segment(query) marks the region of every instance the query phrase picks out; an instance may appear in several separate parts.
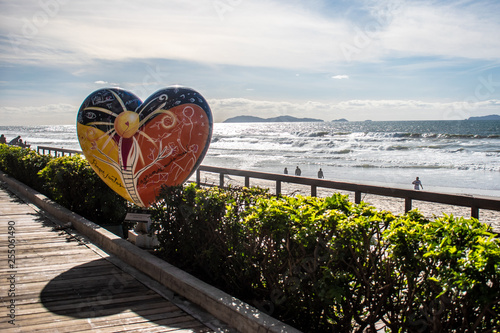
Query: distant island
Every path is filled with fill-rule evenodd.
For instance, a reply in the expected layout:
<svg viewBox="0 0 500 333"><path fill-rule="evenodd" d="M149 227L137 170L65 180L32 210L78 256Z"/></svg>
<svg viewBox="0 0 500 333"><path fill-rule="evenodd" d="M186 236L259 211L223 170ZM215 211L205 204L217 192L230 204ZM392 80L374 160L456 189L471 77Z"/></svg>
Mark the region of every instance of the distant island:
<svg viewBox="0 0 500 333"><path fill-rule="evenodd" d="M260 122L325 122L321 119L307 118L298 118L291 116L281 116L270 118L263 118L252 116L242 115L244 116L238 116L226 119L223 123L237 123Z"/></svg>
<svg viewBox="0 0 500 333"><path fill-rule="evenodd" d="M342 118L338 119L332 120L332 122L348 122L348 120L344 118Z"/></svg>
<svg viewBox="0 0 500 333"><path fill-rule="evenodd" d="M480 120L500 120L500 115L490 115L486 116L470 117L466 120L475 120L473 121Z"/></svg>

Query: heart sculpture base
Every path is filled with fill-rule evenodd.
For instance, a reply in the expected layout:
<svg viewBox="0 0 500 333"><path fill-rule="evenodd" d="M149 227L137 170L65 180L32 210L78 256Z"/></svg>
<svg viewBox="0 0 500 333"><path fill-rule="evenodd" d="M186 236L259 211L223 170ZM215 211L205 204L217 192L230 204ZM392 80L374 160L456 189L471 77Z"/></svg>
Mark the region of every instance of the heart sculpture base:
<svg viewBox="0 0 500 333"><path fill-rule="evenodd" d="M78 113L77 132L80 145L85 156L94 170L105 183L124 198L142 207L146 207L155 202L162 186L173 186L182 184L189 178L200 164L206 154L211 140L213 123L211 111L205 99L196 91L183 87L170 87L157 92L142 103L140 99L132 93L116 88L102 89L94 92L85 99Z"/></svg>
<svg viewBox="0 0 500 333"><path fill-rule="evenodd" d="M139 247L145 249L152 249L160 245L158 238L154 234L152 235L145 233L138 232L134 230L129 230L128 233L128 238L127 238L130 242Z"/></svg>

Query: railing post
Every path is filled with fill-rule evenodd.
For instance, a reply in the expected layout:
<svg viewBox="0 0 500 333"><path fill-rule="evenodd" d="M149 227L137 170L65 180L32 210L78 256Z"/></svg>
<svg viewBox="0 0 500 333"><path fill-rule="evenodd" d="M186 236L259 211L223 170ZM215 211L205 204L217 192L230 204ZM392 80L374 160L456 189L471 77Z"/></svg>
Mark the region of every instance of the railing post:
<svg viewBox="0 0 500 333"><path fill-rule="evenodd" d="M357 204L361 203L361 194L363 194L359 191L355 191L355 203Z"/></svg>
<svg viewBox="0 0 500 333"><path fill-rule="evenodd" d="M312 197L316 197L317 195L317 186L315 185L311 185L311 195Z"/></svg>
<svg viewBox="0 0 500 333"><path fill-rule="evenodd" d="M471 207L471 217L474 218L479 219L479 208L475 207Z"/></svg>
<svg viewBox="0 0 500 333"><path fill-rule="evenodd" d="M250 187L250 178L249 176L245 176L245 187Z"/></svg>
<svg viewBox="0 0 500 333"><path fill-rule="evenodd" d="M412 208L412 199L408 197L406 197L405 200L405 213L411 210Z"/></svg>
<svg viewBox="0 0 500 333"><path fill-rule="evenodd" d="M199 168L196 171L196 179L197 187L200 187L201 179L201 172Z"/></svg>
<svg viewBox="0 0 500 333"><path fill-rule="evenodd" d="M276 182L276 195L280 195L281 193L281 182L282 181L278 180Z"/></svg>
<svg viewBox="0 0 500 333"><path fill-rule="evenodd" d="M224 186L224 174L222 173L220 173L219 177L219 181L220 183L219 185L222 189Z"/></svg>

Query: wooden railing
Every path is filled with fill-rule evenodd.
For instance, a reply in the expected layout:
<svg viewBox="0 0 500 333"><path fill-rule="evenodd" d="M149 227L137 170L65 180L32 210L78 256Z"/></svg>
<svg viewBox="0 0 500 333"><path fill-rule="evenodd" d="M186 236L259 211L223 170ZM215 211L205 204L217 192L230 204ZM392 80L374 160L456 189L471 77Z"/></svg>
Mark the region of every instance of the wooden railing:
<svg viewBox="0 0 500 333"><path fill-rule="evenodd" d="M59 148L41 146L37 146L37 153L45 155L46 154L56 156L56 157L61 156L65 156L66 154L70 156L73 154L82 154L82 151Z"/></svg>
<svg viewBox="0 0 500 333"><path fill-rule="evenodd" d="M480 196L460 194L449 194L434 192L411 190L343 182L312 178L300 177L288 175L233 169L200 165L196 172L196 183L200 185L210 185L201 183L201 172L215 173L219 175L219 186L224 187L225 175L239 176L244 178L244 182L245 186L250 187L250 178L274 181L275 183L276 194L281 194L281 187L282 183L289 183L310 186L311 196L317 196L317 192L318 188L323 188L350 191L348 192L354 192L355 203L361 203L362 194L371 194L389 197L402 198L405 200L405 212L412 210L412 201L415 200L446 204L456 206L471 207L471 217L479 218L479 210L482 209L500 211L500 198L496 198ZM56 156L61 156L75 154L81 154L81 151L50 147L37 146L37 152L43 154L53 154Z"/></svg>
<svg viewBox="0 0 500 333"><path fill-rule="evenodd" d="M245 186L250 187L250 178L269 180L274 181L276 185L276 194L281 194L281 186L283 182L310 186L311 192L311 196L317 196L317 188L324 188L349 191L355 193L355 202L360 204L363 193L390 197L405 198L405 212L412 210L412 200L416 200L453 205L458 206L471 207L471 217L479 218L479 209L484 209L500 211L500 198L454 194L446 194L442 193L402 189L335 181L286 175L233 169L206 166L201 165L196 172L196 182L201 185L201 172L215 173L219 174L219 186L224 188L224 176L228 175L244 177L244 182Z"/></svg>

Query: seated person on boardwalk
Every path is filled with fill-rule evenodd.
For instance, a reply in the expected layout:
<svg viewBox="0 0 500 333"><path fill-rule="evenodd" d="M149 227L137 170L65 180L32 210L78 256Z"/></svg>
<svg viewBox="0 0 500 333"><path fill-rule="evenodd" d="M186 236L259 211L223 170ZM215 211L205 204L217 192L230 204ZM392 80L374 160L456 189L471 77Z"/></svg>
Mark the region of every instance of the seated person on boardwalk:
<svg viewBox="0 0 500 333"><path fill-rule="evenodd" d="M12 145L18 146L24 148L28 148L31 146L24 143L23 142L20 136L17 136L17 137L13 139L7 144Z"/></svg>
<svg viewBox="0 0 500 333"><path fill-rule="evenodd" d="M10 145L18 145L19 141L21 137L19 136L17 136L8 143Z"/></svg>
<svg viewBox="0 0 500 333"><path fill-rule="evenodd" d="M17 145L23 148L30 148L30 145L26 144L26 141L24 144L23 142L20 138L19 141Z"/></svg>

